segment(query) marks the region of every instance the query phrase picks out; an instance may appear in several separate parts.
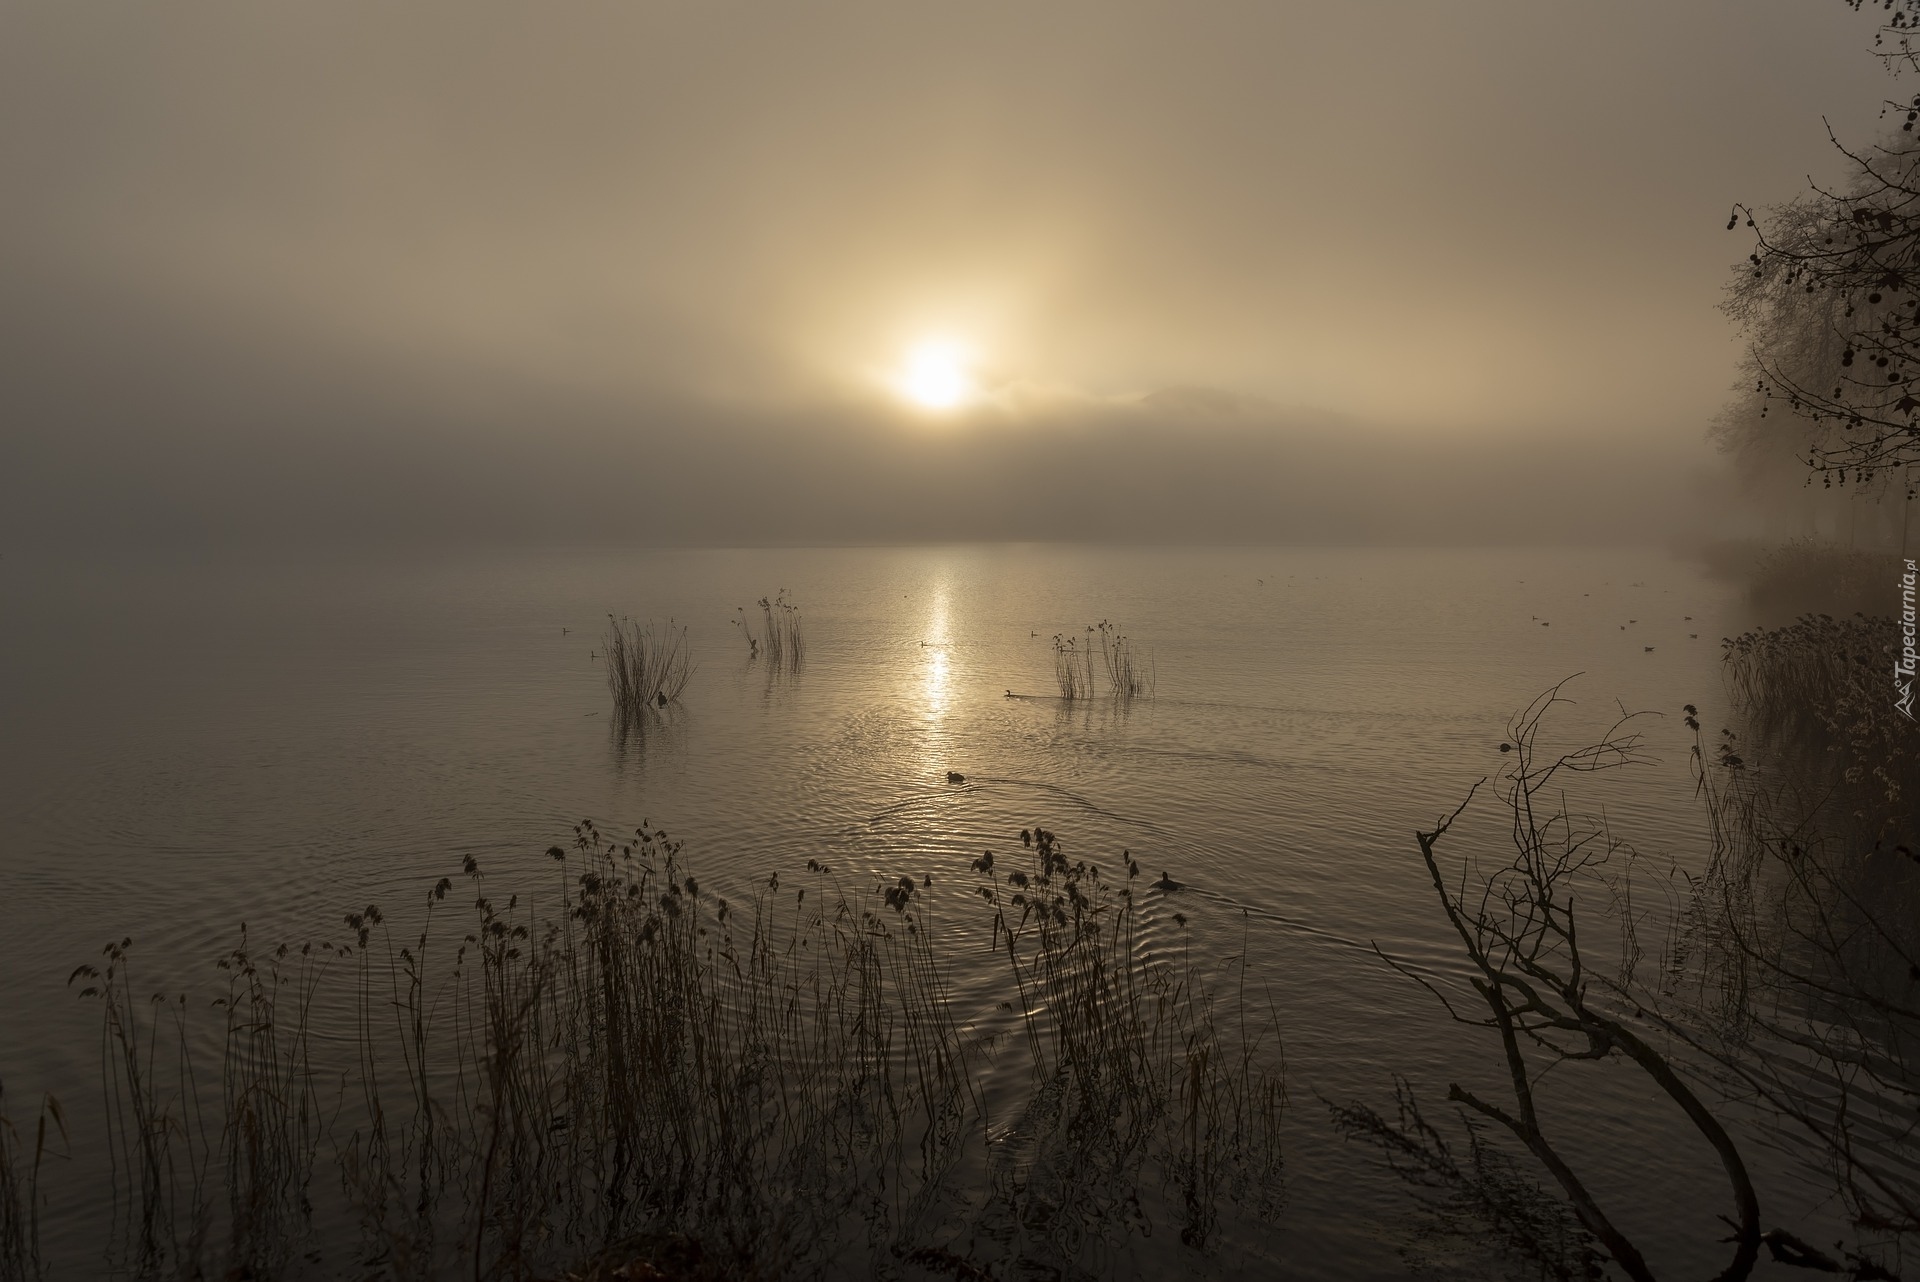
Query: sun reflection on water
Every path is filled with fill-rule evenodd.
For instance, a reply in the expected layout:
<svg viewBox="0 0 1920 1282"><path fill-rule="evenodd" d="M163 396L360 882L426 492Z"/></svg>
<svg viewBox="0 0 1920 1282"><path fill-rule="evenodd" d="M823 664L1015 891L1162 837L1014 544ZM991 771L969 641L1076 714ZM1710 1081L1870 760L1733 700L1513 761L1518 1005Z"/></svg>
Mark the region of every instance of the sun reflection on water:
<svg viewBox="0 0 1920 1282"><path fill-rule="evenodd" d="M926 712L932 718L944 717L949 699L949 661L944 649L935 649L930 644L928 661L923 686L923 693Z"/></svg>
<svg viewBox="0 0 1920 1282"><path fill-rule="evenodd" d="M949 604L947 583L943 579L934 584L925 633L922 644L926 656L922 685L922 701L926 717L931 721L937 721L944 717L950 701L950 663L947 651L949 623Z"/></svg>

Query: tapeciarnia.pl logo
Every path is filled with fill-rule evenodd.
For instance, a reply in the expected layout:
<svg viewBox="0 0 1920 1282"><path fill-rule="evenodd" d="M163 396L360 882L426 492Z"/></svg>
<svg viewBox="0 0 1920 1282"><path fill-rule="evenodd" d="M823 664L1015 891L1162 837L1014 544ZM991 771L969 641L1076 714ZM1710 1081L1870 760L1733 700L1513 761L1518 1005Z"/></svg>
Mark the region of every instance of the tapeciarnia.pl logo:
<svg viewBox="0 0 1920 1282"><path fill-rule="evenodd" d="M1902 644L1902 648L1895 666L1896 708L1910 719L1914 719L1914 680L1916 673L1916 565L1915 559L1905 559L1905 571L1900 580L1902 608L1899 616Z"/></svg>

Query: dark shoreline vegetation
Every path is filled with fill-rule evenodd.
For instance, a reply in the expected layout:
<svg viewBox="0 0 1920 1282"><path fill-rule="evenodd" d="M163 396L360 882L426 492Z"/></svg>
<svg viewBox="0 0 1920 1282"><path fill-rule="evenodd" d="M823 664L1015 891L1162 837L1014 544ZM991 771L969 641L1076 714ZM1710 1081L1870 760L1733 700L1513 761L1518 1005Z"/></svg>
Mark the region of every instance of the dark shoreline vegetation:
<svg viewBox="0 0 1920 1282"><path fill-rule="evenodd" d="M745 905L703 891L663 831L614 840L583 820L569 849L550 848L563 910L550 918L493 899L474 859L429 892L417 931L402 931L375 906L346 916L349 940L255 951L246 940L218 962L226 992L210 1006L136 985L131 940L114 943L69 981L99 1007L113 1179L112 1266L127 1275L269 1277L305 1272L400 1277L539 1278L584 1261L667 1252L698 1277L803 1277L850 1266L976 1276L995 1261L1067 1259L1082 1237L1173 1230L1187 1248L1204 1249L1225 1202L1269 1214L1280 1199L1279 1121L1286 1102L1273 1009L1241 977L1230 993L1203 984L1184 951L1153 952L1141 938L1139 866L1071 860L1053 833L1029 829L1011 857L982 853L967 893L978 911L959 924L936 919L930 875L857 889L815 859L798 887L771 876ZM47 1148L9 1142L0 1162L0 1261L22 1277L39 1273L35 1188ZM957 1022L944 951L957 931L1004 955L995 1026ZM1021 1097L989 1093L984 1065L1011 1055L1031 1065ZM350 1013L350 1033L333 1037L319 1025L329 1003ZM218 1057L201 1059L210 1014Z"/></svg>
<svg viewBox="0 0 1920 1282"><path fill-rule="evenodd" d="M1887 608L1889 590L1903 572L1904 558L1894 552L1842 545L1822 538L1801 537L1774 544L1745 541L1712 542L1694 546L1685 553L1717 576L1742 583L1744 598L1763 624L1779 625L1807 615L1830 614L1842 617L1880 617Z"/></svg>

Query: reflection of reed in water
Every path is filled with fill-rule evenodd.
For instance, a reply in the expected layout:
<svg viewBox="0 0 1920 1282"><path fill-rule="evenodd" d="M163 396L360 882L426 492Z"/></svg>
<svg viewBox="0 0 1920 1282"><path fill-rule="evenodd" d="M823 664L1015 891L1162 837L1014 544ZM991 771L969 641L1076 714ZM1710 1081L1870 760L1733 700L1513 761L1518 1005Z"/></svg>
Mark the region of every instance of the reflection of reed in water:
<svg viewBox="0 0 1920 1282"><path fill-rule="evenodd" d="M1210 1241L1223 1199L1271 1199L1278 1187L1281 1089L1271 1017L1251 1011L1243 993L1215 993L1185 961L1141 949L1131 860L1111 874L1065 856L1057 837L1035 828L1011 870L982 855L967 900L980 906L973 933L1003 958L998 1006L972 1013L955 1009L930 875L857 888L814 859L798 887L771 876L737 903L702 889L662 831L611 839L583 821L570 848L549 850L560 894L545 915L495 899L476 859L428 891L416 929L397 927L374 906L346 917L347 940L257 954L244 943L225 959L224 1032L204 1035L205 1006L149 1002L132 981L126 943L74 977L100 1006L126 1254L148 1273L211 1267L263 1277L282 1271L302 1244L337 1242L342 1217L359 1221L365 1241L344 1273L377 1254L408 1276L519 1276L596 1256L610 1244L692 1240L721 1276L806 1276L865 1259L876 1243L933 1268L968 1259L1072 1262L1084 1243L1141 1233L1158 1214L1195 1247ZM316 1009L351 1012L345 1044L315 1037ZM998 1068L989 1118L987 1059L996 1040L1027 1054ZM954 1198L984 1208L969 1228L946 1218ZM222 1045L219 1064L195 1064L196 1046Z"/></svg>
<svg viewBox="0 0 1920 1282"><path fill-rule="evenodd" d="M650 755L657 755L684 740L688 713L683 703L673 702L665 706L647 706L630 715L617 715L609 721L609 742L615 765L640 765Z"/></svg>

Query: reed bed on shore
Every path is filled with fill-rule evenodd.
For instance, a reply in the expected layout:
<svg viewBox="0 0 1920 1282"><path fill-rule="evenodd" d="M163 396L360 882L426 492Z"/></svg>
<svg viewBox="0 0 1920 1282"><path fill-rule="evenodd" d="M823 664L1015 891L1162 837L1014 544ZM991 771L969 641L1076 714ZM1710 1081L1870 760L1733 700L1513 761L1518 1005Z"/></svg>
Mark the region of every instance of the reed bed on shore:
<svg viewBox="0 0 1920 1282"><path fill-rule="evenodd" d="M1209 1243L1223 1199L1271 1208L1281 1176L1278 1129L1284 1094L1272 1011L1209 990L1182 959L1145 948L1130 858L1108 876L1037 828L1002 862L985 853L937 911L931 874L870 882L810 860L794 885L773 874L737 902L703 890L663 831L613 838L583 820L569 847L551 847L552 911L497 896L474 858L429 890L404 930L374 906L344 916L345 940L257 951L246 940L216 963L226 983L211 1004L144 992L133 981L131 940L116 941L70 982L100 1009L117 1267L145 1275L533 1278L642 1240L690 1240L723 1276L805 1277L853 1266L882 1273L1051 1258L1066 1267L1089 1238L1151 1231L1149 1199L1195 1249ZM958 946L990 948L999 991L960 1007L949 974Z"/></svg>
<svg viewBox="0 0 1920 1282"><path fill-rule="evenodd" d="M1893 675L1899 634L1894 620L1856 615L1845 620L1819 614L1803 616L1785 628L1758 628L1723 642L1725 671L1736 702L1744 714L1749 734L1777 757L1795 757L1799 766L1824 762L1831 768L1810 771L1816 787L1836 794L1862 817L1878 811L1887 827L1912 816L1912 785L1920 776L1920 726L1896 707Z"/></svg>
<svg viewBox="0 0 1920 1282"><path fill-rule="evenodd" d="M45 1157L65 1155L51 1146L56 1134L64 1150L66 1136L64 1116L55 1097L45 1096L36 1117L30 1156L23 1135L16 1129L7 1106L4 1084L0 1084L0 1277L26 1279L41 1274L38 1236L39 1178Z"/></svg>
<svg viewBox="0 0 1920 1282"><path fill-rule="evenodd" d="M1889 609L1903 561L1891 552L1854 548L1819 539L1805 538L1792 540L1754 553L1748 571L1748 601L1768 619L1788 618L1810 611L1875 614Z"/></svg>
<svg viewBox="0 0 1920 1282"><path fill-rule="evenodd" d="M1733 1092L1772 1114L1785 1143L1804 1146L1810 1162L1827 1170L1858 1237L1841 1251L1857 1277L1894 1276L1874 1269L1920 1250L1920 1167L1911 1147L1920 1101L1920 1012L1913 999L1920 972L1920 852L1910 788L1916 775L1916 735L1886 697L1886 668L1870 663L1869 692L1885 702L1848 704L1855 682L1840 656L1827 670L1796 675L1778 654L1734 690L1756 739L1751 748L1725 730L1711 752L1692 705L1686 723L1696 732L1695 769L1713 840L1704 874L1689 881L1680 932L1667 970L1691 985L1668 984L1683 1013L1662 1023L1716 1064ZM1812 727L1812 752L1784 727ZM1824 635L1832 621L1820 620L1800 637Z"/></svg>
<svg viewBox="0 0 1920 1282"><path fill-rule="evenodd" d="M643 624L630 619L615 619L609 614L609 627L603 642L609 690L620 718L633 718L649 708L662 707L680 698L691 676L693 665L685 626L676 629L671 620L662 630L650 622Z"/></svg>

